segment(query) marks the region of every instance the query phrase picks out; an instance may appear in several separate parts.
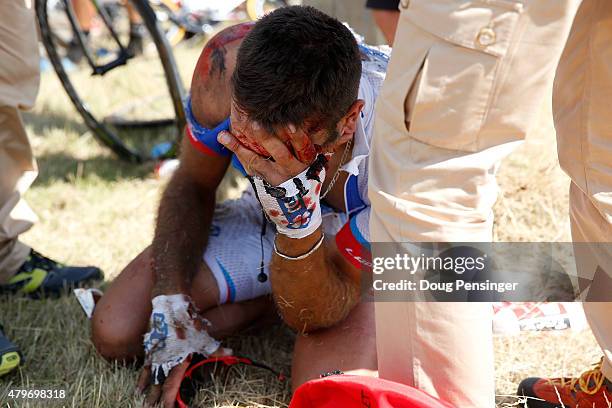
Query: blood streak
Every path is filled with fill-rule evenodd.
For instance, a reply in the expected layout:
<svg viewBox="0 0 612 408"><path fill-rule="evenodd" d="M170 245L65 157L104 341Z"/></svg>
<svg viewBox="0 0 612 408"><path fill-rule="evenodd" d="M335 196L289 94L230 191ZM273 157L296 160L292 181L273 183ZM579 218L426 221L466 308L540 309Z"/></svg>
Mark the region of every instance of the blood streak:
<svg viewBox="0 0 612 408"><path fill-rule="evenodd" d="M271 157L270 153L262 146L251 139L247 137L247 136L240 132L234 132L233 134L243 146L259 155L266 157Z"/></svg>
<svg viewBox="0 0 612 408"><path fill-rule="evenodd" d="M248 22L230 27L220 32L209 41L202 52L198 60L195 70L199 75L207 76L211 74L211 68L218 68L222 72L225 68L225 64L224 57L225 53L224 49L226 45L237 40L243 39L254 26L254 22ZM211 61L214 65L211 67Z"/></svg>
<svg viewBox="0 0 612 408"><path fill-rule="evenodd" d="M184 340L186 338L185 329L181 326L176 326L175 331L176 329L176 334L178 339Z"/></svg>
<svg viewBox="0 0 612 408"><path fill-rule="evenodd" d="M274 210L270 210L270 216L275 217L279 216L280 215L279 211L272 209Z"/></svg>
<svg viewBox="0 0 612 408"><path fill-rule="evenodd" d="M317 150L307 135L304 135L301 142L305 145L294 153L297 159L304 163L312 163L315 159L317 154Z"/></svg>

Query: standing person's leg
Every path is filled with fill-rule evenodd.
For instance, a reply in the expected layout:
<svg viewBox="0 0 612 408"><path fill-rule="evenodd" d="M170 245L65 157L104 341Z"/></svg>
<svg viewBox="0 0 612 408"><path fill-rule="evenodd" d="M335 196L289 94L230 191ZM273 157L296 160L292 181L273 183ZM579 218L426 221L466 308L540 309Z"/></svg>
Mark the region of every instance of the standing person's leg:
<svg viewBox="0 0 612 408"><path fill-rule="evenodd" d="M5 0L0 3L0 283L4 283L21 266L28 256L30 249L18 241L17 237L31 227L36 217L21 197L37 175L37 169L20 114L19 109L30 108L34 103L39 84L39 60L36 27L33 11L26 7L23 0Z"/></svg>
<svg viewBox="0 0 612 408"><path fill-rule="evenodd" d="M392 46L394 39L399 17L399 0L368 0L366 3L366 7L372 10L372 14L377 25L383 34L388 44Z"/></svg>
<svg viewBox="0 0 612 408"><path fill-rule="evenodd" d="M592 254L583 258L577 257L578 272L592 279L598 266L607 277L597 276L597 283L612 293L612 205L612 116L609 103L612 98L612 27L612 3L604 0L586 0L579 11L557 72L554 91L554 116L557 133L560 165L572 180L570 192L570 217L573 242L604 243L591 246ZM612 303L585 303L585 311L594 333L605 354L604 373L612 380ZM596 260L597 264L589 268L587 259ZM578 244L577 248L587 248L582 244Z"/></svg>
<svg viewBox="0 0 612 408"><path fill-rule="evenodd" d="M370 164L371 232L373 242L420 242L484 242L492 240L493 205L497 197L495 175L500 162L518 145L534 122L550 86L578 1L560 1L544 5L538 2L491 2L464 7L463 1L436 3L414 0L402 12L386 81L377 104L377 117ZM490 303L379 303L376 307L378 361L380 377L411 384L460 407L494 407L494 374Z"/></svg>
<svg viewBox="0 0 612 408"><path fill-rule="evenodd" d="M23 0L5 0L0 3L0 284L6 283L20 267L29 255L30 249L17 240L18 235L26 230L31 226L35 216L21 197L36 176L36 167L28 139L18 109L32 107L38 90L39 74L38 48L35 21L33 12L25 7ZM17 345L6 338L0 324L0 376L12 371L21 363L21 354Z"/></svg>
<svg viewBox="0 0 612 408"><path fill-rule="evenodd" d="M78 23L80 27L83 32L89 34L91 27L91 23L97 12L91 0L72 0L72 4Z"/></svg>
<svg viewBox="0 0 612 408"><path fill-rule="evenodd" d="M570 219L572 227L572 240L577 243L575 252L579 276L584 276L595 281L596 288L589 288L600 294L607 293L606 300L611 299L612 292L612 200L605 205L609 207L604 214L593 202L593 198L584 193L573 181L570 190ZM585 313L593 333L603 351L604 359L602 367L602 372L609 382L612 382L612 302L587 302L583 304ZM608 154L608 159L612 164L612 150ZM609 191L608 196L612 191L612 183L608 187ZM612 142L612 132L608 132L608 136Z"/></svg>
<svg viewBox="0 0 612 408"><path fill-rule="evenodd" d="M595 299L608 300L612 291L612 163L612 125L609 102L612 98L612 48L612 3L605 0L585 0L577 14L556 74L553 101L555 125L557 132L559 160L562 168L571 177L570 198L570 217L578 275L595 281L591 291L599 293ZM584 381L571 382L558 379L528 378L521 383L518 393L539 398L549 402L530 405L544 408L559 406L559 396L566 406L581 406L608 407L612 400L612 303L584 303L584 309L594 335L602 349L604 356L602 364L594 370L588 370L581 376Z"/></svg>
<svg viewBox="0 0 612 408"><path fill-rule="evenodd" d="M60 264L34 251L18 241L18 236L29 229L37 217L23 200L22 196L38 174L35 161L19 110L32 107L39 87L39 61L38 44L34 12L25 6L23 0L2 0L0 4L0 291L31 293L36 292L59 293L67 286L75 286L102 277L102 272L96 267L76 267Z"/></svg>

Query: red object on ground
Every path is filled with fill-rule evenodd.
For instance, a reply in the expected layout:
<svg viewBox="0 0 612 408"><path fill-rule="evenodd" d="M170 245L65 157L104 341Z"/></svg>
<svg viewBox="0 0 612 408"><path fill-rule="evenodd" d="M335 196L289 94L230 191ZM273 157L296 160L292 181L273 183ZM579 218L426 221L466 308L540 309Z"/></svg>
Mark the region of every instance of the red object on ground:
<svg viewBox="0 0 612 408"><path fill-rule="evenodd" d="M197 387L192 378L196 369L202 369L206 367L210 370L214 370L217 364L229 367L240 364L264 369L274 374L279 381L285 381L285 376L264 364L256 362L246 357L233 356L212 357L206 358L199 354L194 354L190 364L184 374L177 394L175 400L175 405L179 408L189 408L190 402L196 394Z"/></svg>
<svg viewBox="0 0 612 408"><path fill-rule="evenodd" d="M382 379L370 377L349 375L333 375L326 377L309 381L297 389L288 408L455 408L449 404L431 396L424 392L409 386Z"/></svg>

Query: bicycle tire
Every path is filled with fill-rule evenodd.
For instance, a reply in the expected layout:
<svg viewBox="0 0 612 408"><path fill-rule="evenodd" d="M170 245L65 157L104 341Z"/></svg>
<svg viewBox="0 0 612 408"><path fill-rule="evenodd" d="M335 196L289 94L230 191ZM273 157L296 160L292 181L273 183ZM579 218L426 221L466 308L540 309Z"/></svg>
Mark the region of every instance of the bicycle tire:
<svg viewBox="0 0 612 408"><path fill-rule="evenodd" d="M176 114L176 121L179 132L178 137L180 142L183 128L186 124L186 117L183 102L186 97L185 89L177 67L172 48L165 34L159 25L154 11L150 6L147 0L132 0L132 4L137 8L144 22L152 36L166 75L166 80L169 86L172 100Z"/></svg>
<svg viewBox="0 0 612 408"><path fill-rule="evenodd" d="M41 38L49 59L63 87L77 111L83 119L85 124L91 131L94 137L101 143L109 148L121 159L134 163L140 163L152 159L149 155L143 154L128 146L105 124L103 119L98 120L88 108L79 95L63 66L61 58L55 46L52 29L49 24L47 4L49 0L35 0L35 10L40 30ZM159 56L175 114L174 123L177 129L177 139L181 138L185 122L185 114L182 101L185 93L171 49L162 31L157 23L154 11L149 7L147 0L134 0L134 4L137 8L152 38ZM173 143L178 147L178 140Z"/></svg>

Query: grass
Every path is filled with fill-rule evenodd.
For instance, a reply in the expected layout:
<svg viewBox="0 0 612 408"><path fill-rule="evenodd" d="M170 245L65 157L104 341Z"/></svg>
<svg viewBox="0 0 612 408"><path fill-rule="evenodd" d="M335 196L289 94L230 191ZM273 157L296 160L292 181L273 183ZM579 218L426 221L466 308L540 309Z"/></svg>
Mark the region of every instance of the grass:
<svg viewBox="0 0 612 408"><path fill-rule="evenodd" d="M23 236L23 240L42 252L69 263L99 265L107 273L107 281L112 280L125 264L151 242L157 204L165 183L153 176L152 165L132 165L121 162L95 141L82 124L53 73L45 73L35 110L25 118L40 169L40 176L25 196L40 218L36 226ZM88 322L73 296L35 301L19 297L2 297L0 301L1 319L10 337L21 346L27 361L18 371L0 380L0 406L42 406L105 407L136 406L141 402L132 395L138 369L107 363L97 356L90 342ZM555 156L554 133L549 123L550 111L544 108L541 121L526 143L504 162L498 176L502 192L495 209L496 216L495 237L501 241L566 241L570 240L567 213L567 179L559 169ZM575 375L601 356L591 332L573 333L568 331L556 333L534 333L513 337L496 337L496 378L499 407L516 404L516 399L504 397L513 393L522 378L532 375ZM290 397L288 386L253 371L239 371L237 375L216 379L215 383L198 395L199 405L206 407L286 407ZM230 339L228 344L234 349L289 373L293 335L281 326L263 331L252 332ZM6 398L7 390L15 387L66 389L68 398L56 404L12 401ZM198 50L187 50L181 61L183 71L189 73ZM234 189L226 189L225 196L236 194Z"/></svg>

